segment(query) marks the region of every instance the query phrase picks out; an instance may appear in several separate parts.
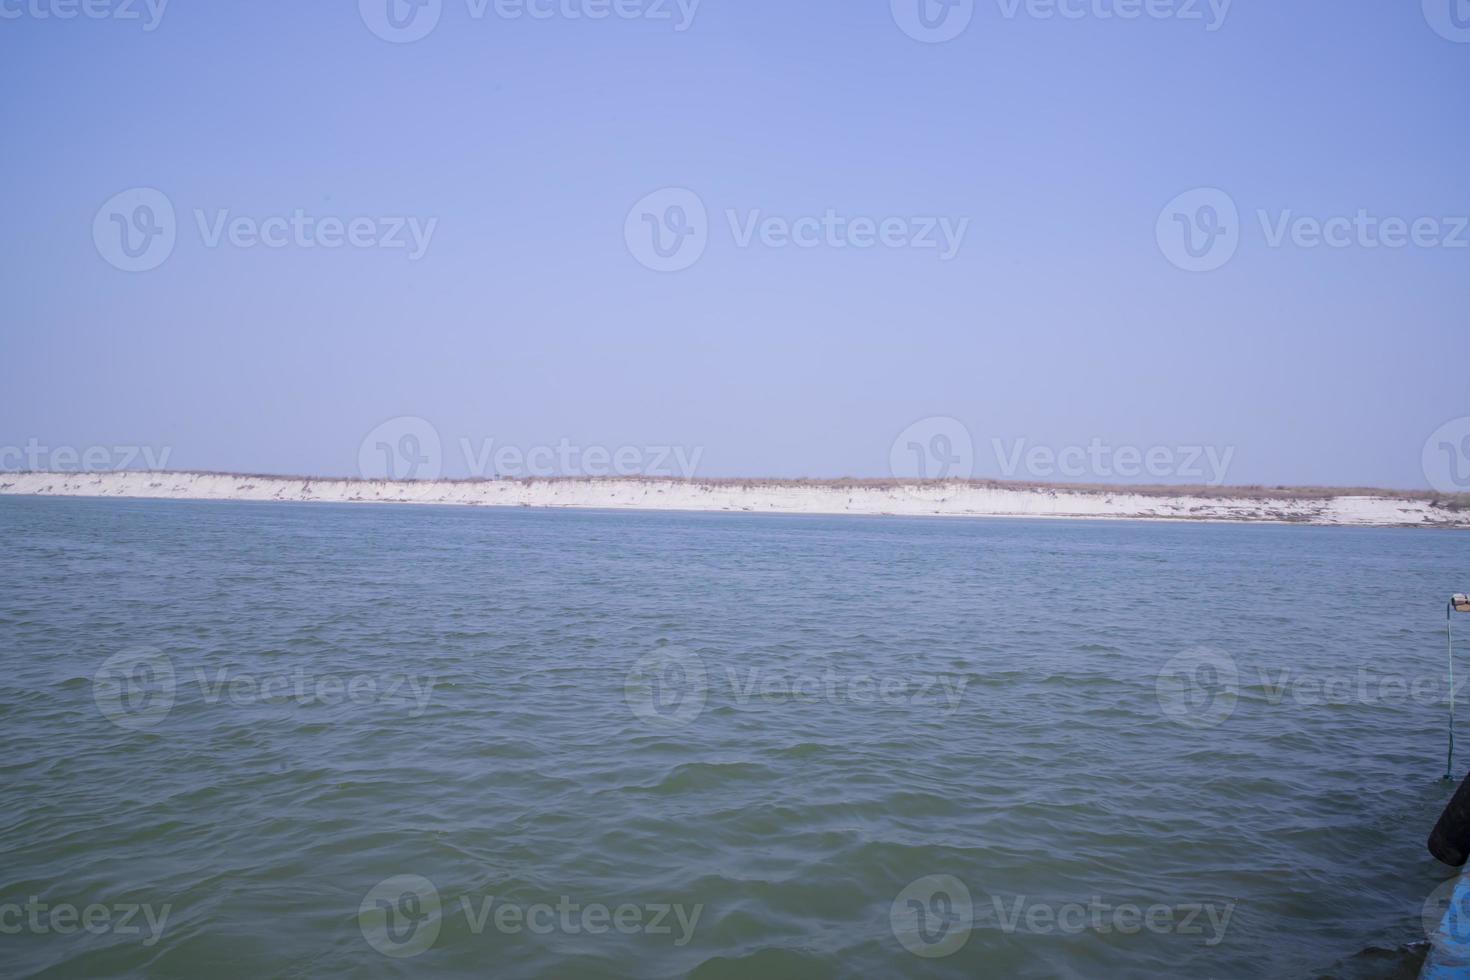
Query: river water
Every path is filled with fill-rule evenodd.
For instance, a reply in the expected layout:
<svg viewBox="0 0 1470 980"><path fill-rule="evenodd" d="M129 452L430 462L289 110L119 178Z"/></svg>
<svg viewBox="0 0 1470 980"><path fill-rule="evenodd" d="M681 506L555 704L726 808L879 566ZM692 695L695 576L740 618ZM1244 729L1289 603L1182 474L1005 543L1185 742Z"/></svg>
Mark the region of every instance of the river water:
<svg viewBox="0 0 1470 980"><path fill-rule="evenodd" d="M1 498L0 607L0 955L10 976L736 976L1279 977L1411 975L1424 944L1423 903L1449 874L1422 845L1447 796L1444 600L1470 585L1470 536L1455 532L1172 523L893 519Z"/></svg>

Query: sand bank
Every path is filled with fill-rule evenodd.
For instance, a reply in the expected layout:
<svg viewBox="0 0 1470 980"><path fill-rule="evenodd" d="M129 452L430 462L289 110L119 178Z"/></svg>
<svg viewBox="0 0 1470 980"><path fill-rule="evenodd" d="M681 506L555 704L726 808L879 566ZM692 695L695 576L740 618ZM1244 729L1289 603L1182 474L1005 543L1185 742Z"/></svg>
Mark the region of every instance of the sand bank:
<svg viewBox="0 0 1470 980"><path fill-rule="evenodd" d="M1173 492L1159 488L1086 488L1020 484L956 483L915 485L896 482L621 479L564 479L437 481L378 481L180 472L127 472L119 473L0 473L0 494L209 500L418 504L803 514L1286 522L1331 525L1470 527L1470 509L1454 509L1425 495L1362 492L1235 490L1227 488Z"/></svg>

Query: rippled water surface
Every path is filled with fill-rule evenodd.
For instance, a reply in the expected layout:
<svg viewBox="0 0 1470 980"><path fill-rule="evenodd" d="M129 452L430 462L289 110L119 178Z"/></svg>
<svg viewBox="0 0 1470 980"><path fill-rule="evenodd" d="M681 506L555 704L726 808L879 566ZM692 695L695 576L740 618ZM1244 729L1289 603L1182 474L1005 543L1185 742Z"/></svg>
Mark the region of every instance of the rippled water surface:
<svg viewBox="0 0 1470 980"><path fill-rule="evenodd" d="M0 788L0 954L6 975L79 976L1005 976L1386 976L1413 969L1424 897L1447 875L1422 844L1446 797L1443 608L1447 593L1470 586L1470 537L1457 533L1260 526L773 517L0 498Z"/></svg>

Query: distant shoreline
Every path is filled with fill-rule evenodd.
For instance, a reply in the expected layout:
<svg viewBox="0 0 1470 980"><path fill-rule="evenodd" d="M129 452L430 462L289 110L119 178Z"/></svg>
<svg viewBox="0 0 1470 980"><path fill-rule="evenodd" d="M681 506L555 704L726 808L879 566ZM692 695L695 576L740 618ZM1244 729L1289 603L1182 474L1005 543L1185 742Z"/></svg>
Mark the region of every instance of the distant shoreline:
<svg viewBox="0 0 1470 980"><path fill-rule="evenodd" d="M189 472L116 472L68 473L0 473L0 495L298 502L431 504L468 506L930 517L992 517L1282 523L1318 525L1470 528L1470 497L1365 488L1265 487L1203 487L1059 485L981 481L671 479L667 478L559 478L399 481Z"/></svg>

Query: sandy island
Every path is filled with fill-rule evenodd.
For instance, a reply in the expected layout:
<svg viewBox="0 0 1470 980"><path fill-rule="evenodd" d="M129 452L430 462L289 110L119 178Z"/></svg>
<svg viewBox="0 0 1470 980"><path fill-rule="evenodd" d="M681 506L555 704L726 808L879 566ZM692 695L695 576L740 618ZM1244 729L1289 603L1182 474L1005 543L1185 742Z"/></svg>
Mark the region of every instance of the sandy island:
<svg viewBox="0 0 1470 980"><path fill-rule="evenodd" d="M183 472L25 473L0 473L0 494L245 501L365 503L843 515L1241 521L1335 525L1470 528L1470 496L1366 489L1229 487L1116 487L981 481L915 483L895 480L678 480L661 478L392 481Z"/></svg>

